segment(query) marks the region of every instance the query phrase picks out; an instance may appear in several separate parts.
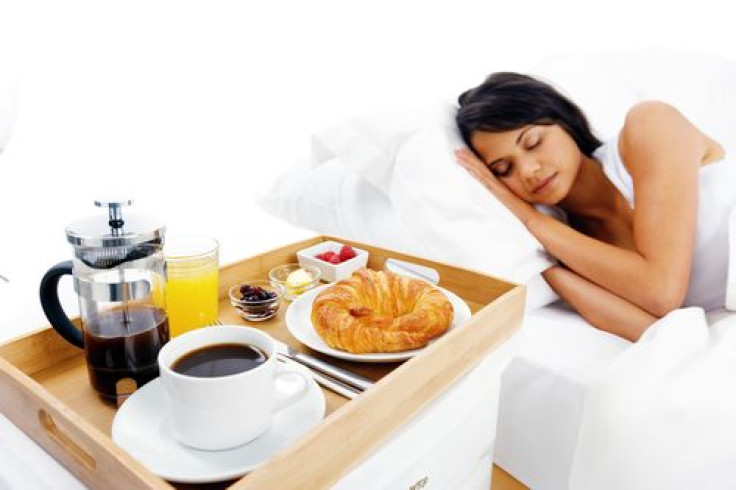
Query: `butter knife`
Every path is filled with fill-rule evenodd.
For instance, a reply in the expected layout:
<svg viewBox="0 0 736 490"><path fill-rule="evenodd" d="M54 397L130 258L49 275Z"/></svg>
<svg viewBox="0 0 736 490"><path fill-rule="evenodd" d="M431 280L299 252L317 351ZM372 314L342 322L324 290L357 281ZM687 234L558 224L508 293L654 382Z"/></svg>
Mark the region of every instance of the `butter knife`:
<svg viewBox="0 0 736 490"><path fill-rule="evenodd" d="M284 343L274 339L277 347L277 351L284 356L308 367L317 372L341 382L361 392L370 388L375 384L372 380L360 375L333 365L307 354L297 351Z"/></svg>
<svg viewBox="0 0 736 490"><path fill-rule="evenodd" d="M393 258L388 258L384 265L384 269L398 274L426 281L436 286L439 282L440 278L438 271L433 268Z"/></svg>

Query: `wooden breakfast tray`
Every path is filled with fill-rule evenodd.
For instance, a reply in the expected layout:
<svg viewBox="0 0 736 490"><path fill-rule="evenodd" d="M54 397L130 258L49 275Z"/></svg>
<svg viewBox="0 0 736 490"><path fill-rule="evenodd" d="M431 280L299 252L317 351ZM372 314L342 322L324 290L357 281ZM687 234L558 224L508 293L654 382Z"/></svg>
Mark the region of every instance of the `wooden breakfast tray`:
<svg viewBox="0 0 736 490"><path fill-rule="evenodd" d="M525 288L486 275L339 238L321 236L271 251L221 268L219 292L221 322L248 325L258 328L295 347L379 381L373 388L351 401L326 390L327 414L322 423L255 471L234 482L209 485L187 485L194 488L305 488L323 488L335 483L375 450L391 435L506 339L521 325ZM474 316L466 325L448 332L419 355L404 363L364 364L327 358L299 344L286 329L285 318L288 302L283 302L277 316L265 322L251 323L240 318L228 302L228 287L245 280L266 279L270 269L280 264L296 262L296 251L331 239L361 248L371 253L367 267L381 271L386 260L391 257L433 267L440 273L441 286L456 293L468 303ZM152 473L117 446L109 436L117 407L99 398L89 384L83 352L66 342L50 326L0 345L0 411L89 486L111 488L171 488L170 484Z"/></svg>

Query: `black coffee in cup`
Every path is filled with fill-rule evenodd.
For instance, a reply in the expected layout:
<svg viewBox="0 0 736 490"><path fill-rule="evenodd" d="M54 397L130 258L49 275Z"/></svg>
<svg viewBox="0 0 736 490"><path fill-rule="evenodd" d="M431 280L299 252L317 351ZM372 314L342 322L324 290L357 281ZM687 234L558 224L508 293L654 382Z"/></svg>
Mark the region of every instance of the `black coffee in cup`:
<svg viewBox="0 0 736 490"><path fill-rule="evenodd" d="M267 361L268 357L264 351L257 347L252 345L233 343L221 343L207 346L188 352L172 363L171 370L184 375L205 378L226 376L241 373L258 367Z"/></svg>

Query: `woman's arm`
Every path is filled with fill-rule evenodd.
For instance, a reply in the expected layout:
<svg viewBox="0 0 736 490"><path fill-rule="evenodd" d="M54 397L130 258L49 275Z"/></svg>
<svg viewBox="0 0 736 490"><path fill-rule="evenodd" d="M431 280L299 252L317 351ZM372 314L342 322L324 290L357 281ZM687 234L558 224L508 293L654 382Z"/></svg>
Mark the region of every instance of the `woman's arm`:
<svg viewBox="0 0 736 490"><path fill-rule="evenodd" d="M681 305L689 282L689 268L691 259L686 252L692 254L690 245L685 244L680 251L683 255L679 264L666 262L667 254L663 253L662 260L649 260L638 251L632 251L617 247L581 233L567 225L541 213L526 224L528 228L550 254L557 258L573 271L618 296L658 317L662 316Z"/></svg>
<svg viewBox="0 0 736 490"><path fill-rule="evenodd" d="M641 335L657 318L627 301L594 284L571 271L559 266L554 266L543 272L543 277L558 294L591 324L597 328L614 334L635 342Z"/></svg>
<svg viewBox="0 0 736 490"><path fill-rule="evenodd" d="M526 223L529 229L551 253L576 272L658 317L681 305L688 287L695 237L699 181L698 173L703 159L708 150L708 138L671 106L655 102L647 102L635 106L629 113L621 135L620 148L622 158L626 163L633 180L636 199L633 220L633 233L636 249L634 253L591 238L542 215L535 215Z"/></svg>

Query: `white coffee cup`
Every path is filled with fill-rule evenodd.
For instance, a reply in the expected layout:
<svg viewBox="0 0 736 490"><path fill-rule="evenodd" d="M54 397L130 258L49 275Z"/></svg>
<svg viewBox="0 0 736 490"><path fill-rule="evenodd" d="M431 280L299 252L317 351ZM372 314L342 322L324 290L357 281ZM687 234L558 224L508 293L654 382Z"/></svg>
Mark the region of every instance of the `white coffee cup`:
<svg viewBox="0 0 736 490"><path fill-rule="evenodd" d="M173 339L162 348L158 357L161 379L164 388L167 414L174 437L184 445L203 450L223 450L247 443L261 435L271 424L274 413L300 400L307 394L308 381L305 374L276 361L276 348L272 338L264 332L253 328L240 326L219 326L204 328L188 332ZM219 344L242 344L256 347L266 354L267 360L255 368L232 375L216 377L198 377L181 374L172 370L172 365L186 354L201 348ZM287 393L282 390L276 379L289 376L301 378L298 383L299 388Z"/></svg>

